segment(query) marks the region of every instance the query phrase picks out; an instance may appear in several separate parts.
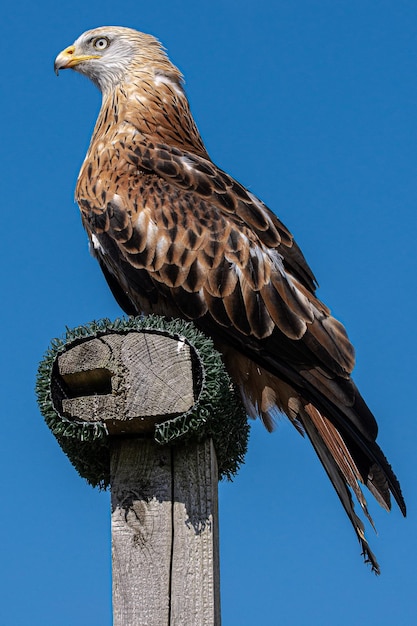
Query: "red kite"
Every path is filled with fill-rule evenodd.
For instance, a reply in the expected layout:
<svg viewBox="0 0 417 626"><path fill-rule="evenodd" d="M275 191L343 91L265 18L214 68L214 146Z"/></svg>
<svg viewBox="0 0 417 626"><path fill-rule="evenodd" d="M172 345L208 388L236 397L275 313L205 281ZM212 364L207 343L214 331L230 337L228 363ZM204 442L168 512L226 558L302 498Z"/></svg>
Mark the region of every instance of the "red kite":
<svg viewBox="0 0 417 626"><path fill-rule="evenodd" d="M398 481L376 441L377 422L350 377L354 362L354 351L344 329L315 294L316 280L291 234L281 221L256 197L211 161L192 117L179 70L170 61L156 38L127 28L101 27L85 33L56 57L55 70L71 68L90 78L102 92L103 100L90 145L77 182L76 197L93 252L119 305L130 315L154 313L191 320L214 340L252 418L259 414L268 430L272 430L274 412L284 412L299 431L307 434L342 503L360 541L365 559L378 574L380 568L365 538L363 524L354 511L351 489L372 524L360 483L365 484L383 507L390 510L390 492L405 516L405 505Z"/></svg>

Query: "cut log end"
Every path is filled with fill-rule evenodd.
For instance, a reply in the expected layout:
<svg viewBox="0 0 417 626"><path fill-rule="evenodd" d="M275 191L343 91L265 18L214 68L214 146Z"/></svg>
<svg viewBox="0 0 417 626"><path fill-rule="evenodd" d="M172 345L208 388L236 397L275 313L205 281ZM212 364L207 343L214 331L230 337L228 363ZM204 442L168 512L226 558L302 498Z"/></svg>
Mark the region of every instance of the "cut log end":
<svg viewBox="0 0 417 626"><path fill-rule="evenodd" d="M52 383L54 403L65 418L74 422L101 422L105 424L111 435L142 434L153 432L155 424L171 419L189 410L197 400L193 382L193 362L190 346L185 341L154 332L131 332L127 334L108 334L99 338L91 338L72 346L58 357Z"/></svg>

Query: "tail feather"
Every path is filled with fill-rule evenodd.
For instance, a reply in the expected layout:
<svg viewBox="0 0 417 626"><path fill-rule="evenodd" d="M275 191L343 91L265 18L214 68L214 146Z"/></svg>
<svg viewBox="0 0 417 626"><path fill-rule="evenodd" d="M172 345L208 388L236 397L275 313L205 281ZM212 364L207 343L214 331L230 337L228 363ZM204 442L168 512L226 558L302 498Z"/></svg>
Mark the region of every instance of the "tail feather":
<svg viewBox="0 0 417 626"><path fill-rule="evenodd" d="M311 404L306 404L304 410L312 421L322 440L343 476L346 482L353 491L363 511L373 527L375 528L373 521L369 513L366 500L359 483L364 483L362 476L349 450L336 427ZM303 423L308 435L308 421L304 416Z"/></svg>
<svg viewBox="0 0 417 626"><path fill-rule="evenodd" d="M311 405L306 405L305 410L300 418L305 430L337 493L357 536L362 549L362 554L366 563L370 563L372 570L375 574L380 574L380 567L365 537L365 531L364 524L355 512L353 500L348 485L352 488L358 500L368 519L374 528L374 523L367 509L366 501L360 488L359 481L363 482L356 466L339 433L329 421L325 418Z"/></svg>
<svg viewBox="0 0 417 626"><path fill-rule="evenodd" d="M288 382L288 371L282 379L264 368L248 357L236 351L231 347L221 345L222 351L229 372L241 391L243 401L250 416L254 418L258 415L270 432L274 426L274 417L278 412L285 413L300 433L308 436L335 489L359 540L365 561L369 563L375 573L380 574L379 565L365 537L364 524L355 512L352 495L354 494L371 526L375 529L361 485L365 485L383 508L390 511L392 494L405 516L406 508L399 483L389 463L376 442L377 428L375 420L352 380L327 378L318 368L314 372L314 381L302 372L303 388L302 394L296 385ZM317 381L323 388L321 393Z"/></svg>

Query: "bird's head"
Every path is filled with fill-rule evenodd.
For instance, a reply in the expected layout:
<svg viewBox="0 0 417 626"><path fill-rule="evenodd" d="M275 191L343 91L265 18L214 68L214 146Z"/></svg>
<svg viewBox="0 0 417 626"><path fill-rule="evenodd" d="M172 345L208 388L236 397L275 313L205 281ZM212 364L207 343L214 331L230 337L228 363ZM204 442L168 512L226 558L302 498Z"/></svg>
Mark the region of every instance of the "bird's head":
<svg viewBox="0 0 417 626"><path fill-rule="evenodd" d="M138 70L165 73L175 77L180 82L181 74L170 62L158 40L152 36L129 28L109 26L96 28L85 32L71 45L58 54L55 60L54 68L57 75L59 70L71 68L85 75L93 81L103 93L109 92L122 82L128 80L130 75Z"/></svg>

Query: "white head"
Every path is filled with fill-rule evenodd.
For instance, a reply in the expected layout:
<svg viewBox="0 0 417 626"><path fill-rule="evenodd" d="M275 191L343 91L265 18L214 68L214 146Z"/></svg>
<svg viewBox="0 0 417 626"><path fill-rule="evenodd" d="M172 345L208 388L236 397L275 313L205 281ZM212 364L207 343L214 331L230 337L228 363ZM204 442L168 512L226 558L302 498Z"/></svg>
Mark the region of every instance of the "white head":
<svg viewBox="0 0 417 626"><path fill-rule="evenodd" d="M120 83L129 79L130 75L135 75L139 71L150 71L155 74L165 74L179 82L181 81L181 74L177 68L172 65L158 40L152 36L129 28L109 26L96 28L85 32L70 46L57 55L55 62L55 71L71 68L85 75L93 81L104 94L111 91Z"/></svg>

